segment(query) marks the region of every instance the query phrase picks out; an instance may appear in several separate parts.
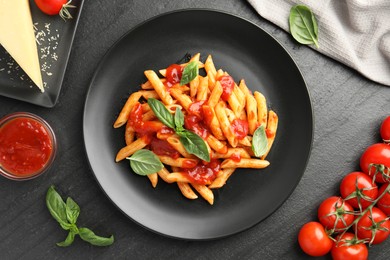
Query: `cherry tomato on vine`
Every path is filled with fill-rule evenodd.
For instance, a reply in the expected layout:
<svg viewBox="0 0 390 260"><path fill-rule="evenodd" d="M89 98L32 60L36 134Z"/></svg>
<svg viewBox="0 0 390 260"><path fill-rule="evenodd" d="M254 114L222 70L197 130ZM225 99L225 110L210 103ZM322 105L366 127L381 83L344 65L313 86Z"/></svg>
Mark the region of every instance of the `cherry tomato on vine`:
<svg viewBox="0 0 390 260"><path fill-rule="evenodd" d="M386 194L381 197L379 201L378 201L376 206L380 209L388 216L390 216L390 192L389 190ZM382 185L379 190L379 195L383 193L385 190L390 184L389 183L385 183L387 184Z"/></svg>
<svg viewBox="0 0 390 260"><path fill-rule="evenodd" d="M389 117L385 118L381 125L380 132L382 140L387 143L390 143L390 116L387 116Z"/></svg>
<svg viewBox="0 0 390 260"><path fill-rule="evenodd" d="M368 257L368 251L367 247L363 242L358 240L355 236L354 234L347 232L340 238L340 234L335 240L340 242L335 242L331 250L331 253L333 260L366 260Z"/></svg>
<svg viewBox="0 0 390 260"><path fill-rule="evenodd" d="M333 242L328 236L324 228L320 223L316 222L309 222L304 224L300 230L298 237L298 241L301 248L305 253L311 256L322 256L328 253L332 249Z"/></svg>
<svg viewBox="0 0 390 260"><path fill-rule="evenodd" d="M333 229L337 231L348 226L353 222L355 217L353 214L353 207L349 203L345 201L340 197L333 196L324 200L320 205L318 209L318 218L320 222L325 228L329 230Z"/></svg>
<svg viewBox="0 0 390 260"><path fill-rule="evenodd" d="M378 244L384 242L390 234L390 220L388 220L386 214L382 212L379 208L373 207L371 212L367 211L363 216L357 223L357 234L360 239L368 239L371 244Z"/></svg>
<svg viewBox="0 0 390 260"><path fill-rule="evenodd" d="M362 171L367 174L374 178L375 182L382 183L386 182L390 182L390 144L378 143L368 147L363 154L360 159L360 166Z"/></svg>
<svg viewBox="0 0 390 260"><path fill-rule="evenodd" d="M340 187L340 192L345 201L349 203L353 208L359 209L359 202L363 210L364 209L367 208L372 202L374 200L378 197L378 189L376 184L372 182L371 177L361 172L352 172L345 176L341 182Z"/></svg>
<svg viewBox="0 0 390 260"><path fill-rule="evenodd" d="M39 9L46 14L51 15L58 15L58 14L64 19L68 19L72 18L72 16L67 9L68 8L75 8L75 6L71 5L71 1L67 0L35 0L35 2Z"/></svg>

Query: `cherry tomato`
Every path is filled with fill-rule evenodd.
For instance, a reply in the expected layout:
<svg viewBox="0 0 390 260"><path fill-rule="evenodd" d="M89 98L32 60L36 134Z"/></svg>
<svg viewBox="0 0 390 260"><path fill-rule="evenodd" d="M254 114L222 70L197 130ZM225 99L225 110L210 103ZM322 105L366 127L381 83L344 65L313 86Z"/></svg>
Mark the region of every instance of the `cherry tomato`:
<svg viewBox="0 0 390 260"><path fill-rule="evenodd" d="M381 126L380 131L381 136L383 141L387 143L390 143L390 116L389 116L382 122Z"/></svg>
<svg viewBox="0 0 390 260"><path fill-rule="evenodd" d="M371 177L361 172L352 172L345 176L342 181L340 187L340 192L342 197L354 208L359 209L359 200L362 208L363 209L367 208L372 202L372 201L376 199L378 195L378 189L376 184L372 182Z"/></svg>
<svg viewBox="0 0 390 260"><path fill-rule="evenodd" d="M36 5L38 6L41 11L49 15L57 15L63 7L69 1L67 0L35 0Z"/></svg>
<svg viewBox="0 0 390 260"><path fill-rule="evenodd" d="M381 198L377 203L377 207L383 211L387 216L390 216L390 193L388 190L387 193L383 196ZM389 183L385 183L387 184L382 185L379 190L379 195L382 194L389 185Z"/></svg>
<svg viewBox="0 0 390 260"><path fill-rule="evenodd" d="M390 182L390 144L378 143L367 148L363 154L360 159L360 165L361 169L364 173L368 174L373 177L375 181L379 183ZM373 163L374 165L369 166Z"/></svg>
<svg viewBox="0 0 390 260"><path fill-rule="evenodd" d="M336 241L340 241L335 243L334 244L331 250L331 253L333 260L366 260L368 257L368 250L366 245L360 241L356 239L354 234L347 232L341 237L341 239L339 235L336 239Z"/></svg>
<svg viewBox="0 0 390 260"><path fill-rule="evenodd" d="M353 208L350 204L346 202L340 197L333 196L324 200L319 207L318 212L318 218L321 224L328 230L332 229L339 230L350 225L354 221Z"/></svg>
<svg viewBox="0 0 390 260"><path fill-rule="evenodd" d="M302 250L307 254L311 256L322 256L328 253L332 249L333 242L328 236L324 228L320 223L316 222L308 222L302 226L299 232L298 239L299 244Z"/></svg>
<svg viewBox="0 0 390 260"><path fill-rule="evenodd" d="M384 241L390 234L390 220L388 220L386 214L382 212L379 208L373 207L371 212L369 211L363 215L357 224L357 234L360 239L369 239L371 244L378 244ZM373 234L374 238L372 239Z"/></svg>

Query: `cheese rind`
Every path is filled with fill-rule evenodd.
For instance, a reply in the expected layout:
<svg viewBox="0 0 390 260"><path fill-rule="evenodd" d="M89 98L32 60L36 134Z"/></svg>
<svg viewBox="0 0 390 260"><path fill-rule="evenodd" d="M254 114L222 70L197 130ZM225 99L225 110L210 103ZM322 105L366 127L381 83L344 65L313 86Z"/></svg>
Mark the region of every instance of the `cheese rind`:
<svg viewBox="0 0 390 260"><path fill-rule="evenodd" d="M0 0L0 43L7 51L43 93L44 91L36 41L33 26L32 17L28 0Z"/></svg>

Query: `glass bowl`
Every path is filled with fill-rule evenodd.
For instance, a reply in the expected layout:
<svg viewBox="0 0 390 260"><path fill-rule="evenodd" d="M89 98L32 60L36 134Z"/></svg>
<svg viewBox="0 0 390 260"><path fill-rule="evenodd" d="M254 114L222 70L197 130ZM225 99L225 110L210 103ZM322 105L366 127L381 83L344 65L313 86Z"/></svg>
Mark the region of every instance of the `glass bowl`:
<svg viewBox="0 0 390 260"><path fill-rule="evenodd" d="M57 149L57 144L55 135L53 130L47 122L39 116L26 112L17 112L5 116L0 119L0 174L9 179L19 181L32 179L41 175L47 171L51 166L55 157ZM34 166L34 159L36 164Z"/></svg>

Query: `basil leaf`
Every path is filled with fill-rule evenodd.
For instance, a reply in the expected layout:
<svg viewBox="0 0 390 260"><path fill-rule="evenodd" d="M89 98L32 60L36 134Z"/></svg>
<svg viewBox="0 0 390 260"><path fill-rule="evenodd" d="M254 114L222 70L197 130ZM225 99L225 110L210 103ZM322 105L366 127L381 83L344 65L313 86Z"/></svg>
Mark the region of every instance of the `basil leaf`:
<svg viewBox="0 0 390 260"><path fill-rule="evenodd" d="M68 221L67 218L66 209L66 205L62 198L61 197L56 191L52 185L48 190L46 196L46 204L49 211L53 218L60 224L63 229L68 230L69 230L71 226Z"/></svg>
<svg viewBox="0 0 390 260"><path fill-rule="evenodd" d="M184 130L183 126L184 124L184 115L179 107L176 107L176 110L174 118L175 124L175 130L176 132L180 132Z"/></svg>
<svg viewBox="0 0 390 260"><path fill-rule="evenodd" d="M68 197L66 201L66 213L67 219L71 224L75 224L80 213L80 208L78 205L72 198Z"/></svg>
<svg viewBox="0 0 390 260"><path fill-rule="evenodd" d="M177 132L177 133L180 137L180 141L188 152L195 155L199 158L207 162L210 162L210 154L209 154L207 146L204 140L198 135L194 133L184 129L185 130L181 132Z"/></svg>
<svg viewBox="0 0 390 260"><path fill-rule="evenodd" d="M137 151L130 157L127 157L128 160L130 160L130 165L134 172L138 174L143 176L158 172L159 171L163 168L163 165L159 159L152 151L146 149L142 149Z"/></svg>
<svg viewBox="0 0 390 260"><path fill-rule="evenodd" d="M64 241L57 243L56 244L61 247L65 247L70 246L73 242L75 237L75 233L73 231L69 231L68 235Z"/></svg>
<svg viewBox="0 0 390 260"><path fill-rule="evenodd" d="M184 85L189 83L190 82L198 76L198 62L196 61L191 61L193 62L189 62L185 67L183 71L180 83L180 85Z"/></svg>
<svg viewBox="0 0 390 260"><path fill-rule="evenodd" d="M305 44L315 44L317 48L319 48L318 41L318 27L316 19L314 15L310 9L306 6L302 5L296 5L291 8L290 13L289 19L290 29L291 33L295 40L296 40L300 43Z"/></svg>
<svg viewBox="0 0 390 260"><path fill-rule="evenodd" d="M255 130L255 131L253 135L252 142L252 149L256 157L260 157L265 154L267 150L268 140L266 135L264 126L262 125Z"/></svg>
<svg viewBox="0 0 390 260"><path fill-rule="evenodd" d="M93 245L98 246L107 246L111 245L114 241L114 237L112 235L108 238L102 237L95 235L93 231L87 228L80 228L79 230L79 234L81 238L82 239L87 242L88 242Z"/></svg>
<svg viewBox="0 0 390 260"><path fill-rule="evenodd" d="M175 128L175 124L173 115L172 115L162 102L158 100L153 98L149 98L147 102L148 102L148 104L151 108L158 119L165 125L173 129Z"/></svg>

